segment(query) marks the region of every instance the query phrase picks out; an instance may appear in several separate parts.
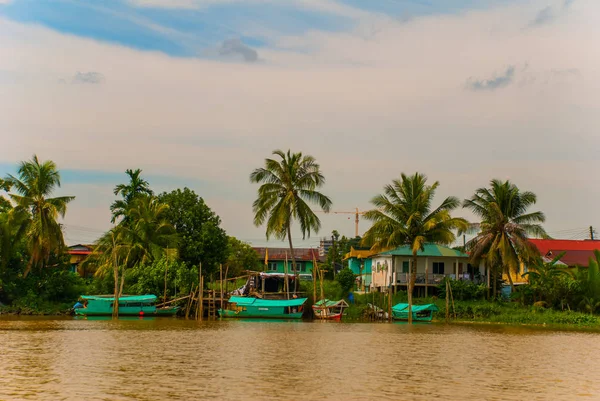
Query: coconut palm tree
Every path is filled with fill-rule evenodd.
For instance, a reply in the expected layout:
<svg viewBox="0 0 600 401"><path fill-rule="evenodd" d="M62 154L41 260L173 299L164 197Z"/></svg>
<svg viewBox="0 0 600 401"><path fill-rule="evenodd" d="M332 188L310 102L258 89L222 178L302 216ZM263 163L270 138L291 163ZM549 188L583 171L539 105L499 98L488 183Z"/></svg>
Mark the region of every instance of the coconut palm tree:
<svg viewBox="0 0 600 401"><path fill-rule="evenodd" d="M17 177L10 175L5 180L18 194L11 193L10 197L16 205L16 209L27 211L31 217L27 233L29 243L30 259L23 274L25 278L34 266L42 265L47 262L51 254L64 247L64 239L61 226L57 220L59 216L64 218L67 208L67 204L75 198L71 196L49 198L56 189L60 187L60 174L54 162L50 161L40 162L35 154L31 160L20 163Z"/></svg>
<svg viewBox="0 0 600 401"><path fill-rule="evenodd" d="M153 196L153 192L150 187L149 182L141 178L142 169L131 170L127 168L126 173L130 180L128 184L119 184L114 189L114 195L122 195L122 199L114 201L110 208L112 215L111 222L115 223L118 218L122 217L125 222L127 219L126 213L134 199L140 196Z"/></svg>
<svg viewBox="0 0 600 401"><path fill-rule="evenodd" d="M293 270L296 276L295 283L295 292L297 289L298 281L295 256L293 249L291 226L294 219L298 222L304 238L310 235L311 231L317 233L321 226L320 220L310 208L309 203L315 203L325 212L329 211L332 203L329 198L317 190L325 183L325 179L316 160L311 156L298 153L284 152L276 149L273 153L278 159L266 158L264 167L255 169L250 175L250 182L261 184L258 190L258 195L253 204L254 224L259 226L266 222L266 236L268 240L270 236L283 240L287 237L289 244Z"/></svg>
<svg viewBox="0 0 600 401"><path fill-rule="evenodd" d="M409 323L412 323L412 296L416 278L417 256L419 250L423 251L425 243L432 243L448 245L456 240L455 230L461 232L467 229L469 225L464 218L453 218L449 213L461 205L459 199L455 197L447 197L438 207L433 207L433 200L439 184L437 181L431 185L427 185L427 177L419 173L409 176L402 173L400 179L393 180L391 184L384 186L384 193L374 197L371 202L376 208L365 213L364 218L373 221L373 225L365 234L362 241L365 245L371 246L372 250L378 252L405 245L411 248L413 261L410 267L410 279L408 285L408 300L409 306L408 313Z"/></svg>
<svg viewBox="0 0 600 401"><path fill-rule="evenodd" d="M540 211L527 213L527 210L536 203L537 198L534 193L527 191L522 191L508 180L504 182L495 179L490 182L490 188L478 188L472 198L464 200L463 207L469 209L482 220L479 225L480 230L476 237L469 241L465 246L471 255L471 262L478 265L481 260L485 260L488 266L494 267L500 265L508 278L512 291L514 287L511 272L518 273L521 262L528 263L539 257L539 250L528 240L529 236L548 237L541 225L545 220L544 214ZM494 294L496 294L496 280L494 279Z"/></svg>
<svg viewBox="0 0 600 401"><path fill-rule="evenodd" d="M116 226L99 239L95 253L88 263L94 264L97 268L96 275L101 276L112 271L116 280L121 273L121 282L118 296L123 291L125 270L135 266L153 262L165 256L167 252L172 256L177 246L177 236L174 228L166 219L166 213L168 209L168 205L161 203L156 198L148 196L134 198L125 213L128 218L128 224L120 224Z"/></svg>

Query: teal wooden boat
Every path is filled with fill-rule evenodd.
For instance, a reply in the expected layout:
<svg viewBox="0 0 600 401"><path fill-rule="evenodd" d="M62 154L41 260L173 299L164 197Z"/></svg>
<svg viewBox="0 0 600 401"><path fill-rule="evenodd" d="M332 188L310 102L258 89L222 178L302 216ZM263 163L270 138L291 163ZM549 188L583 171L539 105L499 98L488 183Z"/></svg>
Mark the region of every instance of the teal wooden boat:
<svg viewBox="0 0 600 401"><path fill-rule="evenodd" d="M413 321L423 321L430 322L433 317L433 313L439 310L435 304L428 304L424 305L412 305L412 311ZM394 320L399 320L408 321L408 303L399 303L392 307L392 315Z"/></svg>
<svg viewBox="0 0 600 401"><path fill-rule="evenodd" d="M301 319L307 298L285 299L264 299L252 297L231 296L227 303L227 307L223 309L219 309L219 316L225 318L267 318L290 319Z"/></svg>
<svg viewBox="0 0 600 401"><path fill-rule="evenodd" d="M142 295L132 296L124 295L119 298L119 316L174 316L180 307L175 307L157 308L155 304L157 297L154 295ZM79 308L75 308L75 314L81 316L107 316L112 315L114 302L114 296L110 295L104 295L92 296L84 295L80 297L84 306Z"/></svg>

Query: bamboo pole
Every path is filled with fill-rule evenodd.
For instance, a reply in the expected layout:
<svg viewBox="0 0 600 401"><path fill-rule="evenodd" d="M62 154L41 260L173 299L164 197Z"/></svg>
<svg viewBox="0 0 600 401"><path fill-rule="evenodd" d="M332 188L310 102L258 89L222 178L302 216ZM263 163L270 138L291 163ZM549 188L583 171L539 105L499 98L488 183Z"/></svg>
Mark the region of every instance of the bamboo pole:
<svg viewBox="0 0 600 401"><path fill-rule="evenodd" d="M388 317L389 321L392 321L392 298L393 294L392 287L390 284L390 287L388 291L389 292L388 309Z"/></svg>
<svg viewBox="0 0 600 401"><path fill-rule="evenodd" d="M171 303L181 300L189 298L189 295L181 297L165 302L156 305L157 307L162 306L164 306Z"/></svg>
<svg viewBox="0 0 600 401"><path fill-rule="evenodd" d="M223 308L223 273L222 264L220 264L220 301L221 311Z"/></svg>
<svg viewBox="0 0 600 401"><path fill-rule="evenodd" d="M288 263L287 252L286 250L285 256L284 273L285 281L286 295L288 300L290 299L289 292L289 288L288 273Z"/></svg>
<svg viewBox="0 0 600 401"><path fill-rule="evenodd" d="M204 277L201 277L201 289L199 297L200 297L199 316L201 321L203 320L204 312Z"/></svg>
<svg viewBox="0 0 600 401"><path fill-rule="evenodd" d="M185 319L187 320L189 317L189 313L191 305L191 303L195 294L194 287L192 283L192 288L190 289L190 293L188 301L186 307Z"/></svg>
<svg viewBox="0 0 600 401"><path fill-rule="evenodd" d="M449 319L449 282L450 281L446 280L446 310L445 315L446 323L448 323Z"/></svg>
<svg viewBox="0 0 600 401"><path fill-rule="evenodd" d="M167 248L165 272L164 281L164 293L163 302L166 302L167 298L167 277L169 265L169 249Z"/></svg>
<svg viewBox="0 0 600 401"><path fill-rule="evenodd" d="M313 252L313 272L312 270L313 276L313 302L316 303L317 301L316 295L317 275L318 275L317 268L318 270L316 259Z"/></svg>
<svg viewBox="0 0 600 401"><path fill-rule="evenodd" d="M452 289L450 284L448 284L450 292L450 296L452 304L454 319L456 319L456 314L454 302L453 296Z"/></svg>

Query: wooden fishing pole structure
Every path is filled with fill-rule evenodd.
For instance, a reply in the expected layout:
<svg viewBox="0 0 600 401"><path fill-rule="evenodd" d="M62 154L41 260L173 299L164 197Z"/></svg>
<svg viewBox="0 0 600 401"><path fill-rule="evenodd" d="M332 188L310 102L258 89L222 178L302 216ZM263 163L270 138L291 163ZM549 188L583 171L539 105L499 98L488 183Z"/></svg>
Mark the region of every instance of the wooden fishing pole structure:
<svg viewBox="0 0 600 401"><path fill-rule="evenodd" d="M288 300L290 299L289 290L288 271L288 261L287 252L286 250L285 255L284 273L285 281L284 286L286 291L286 295Z"/></svg>
<svg viewBox="0 0 600 401"><path fill-rule="evenodd" d="M451 299L454 318L455 320L456 318L456 313L455 308L452 291L451 287L450 282L449 280L446 280L446 311L445 315L446 323L448 323L450 314L449 303Z"/></svg>
<svg viewBox="0 0 600 401"><path fill-rule="evenodd" d="M196 310L196 314L195 316L196 320L203 320L203 301L204 289L202 273L202 264L200 261L199 268L199 273L198 277L199 281L199 287L200 289L198 297L198 301Z"/></svg>

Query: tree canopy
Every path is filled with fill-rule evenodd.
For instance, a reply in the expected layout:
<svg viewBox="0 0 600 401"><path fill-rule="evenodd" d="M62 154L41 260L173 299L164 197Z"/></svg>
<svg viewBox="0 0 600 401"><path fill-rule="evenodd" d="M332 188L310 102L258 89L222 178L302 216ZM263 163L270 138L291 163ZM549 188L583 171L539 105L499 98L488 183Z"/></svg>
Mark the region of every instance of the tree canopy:
<svg viewBox="0 0 600 401"><path fill-rule="evenodd" d="M530 236L546 238L547 234L541 225L546 219L542 212L528 212L528 209L536 203L537 197L533 192L521 190L508 180L503 182L494 178L490 183L490 188L478 188L472 198L464 200L463 207L469 209L481 219L479 234L465 245L471 256L472 263L477 264L482 260L486 261L489 266L494 267L500 265L508 276L511 286L513 286L511 272L518 272L521 262L534 262L539 255L538 249L528 240Z"/></svg>
<svg viewBox="0 0 600 401"><path fill-rule="evenodd" d="M250 175L250 182L261 184L258 189L257 198L253 203L254 223L258 227L266 222L266 236L268 240L270 236L280 239L288 238L293 270L297 275L296 263L293 246L291 226L293 221L298 221L304 239L310 235L311 231L317 233L321 226L320 220L310 207L308 203L313 203L319 206L323 211L329 212L332 202L329 198L317 190L324 185L325 179L314 157L300 153L284 152L276 149L273 153L278 159L266 158L263 167L255 169ZM297 287L298 280L294 280Z"/></svg>
<svg viewBox="0 0 600 401"><path fill-rule="evenodd" d="M217 269L220 263L224 263L227 258L228 239L225 230L220 227L221 219L206 204L203 199L193 191L187 188L161 193L157 199L168 206L165 216L166 221L173 225L179 238L179 259L191 265L202 263L203 272L209 274Z"/></svg>

